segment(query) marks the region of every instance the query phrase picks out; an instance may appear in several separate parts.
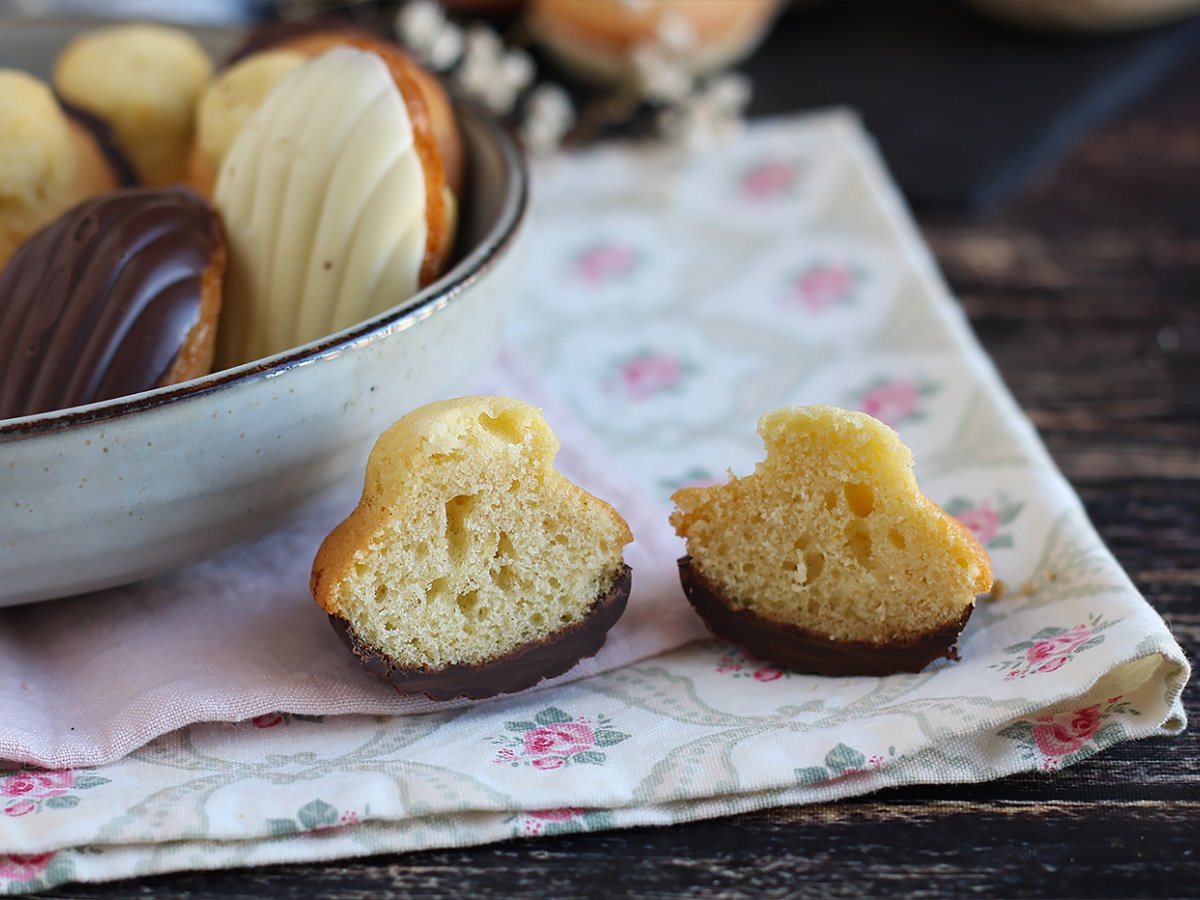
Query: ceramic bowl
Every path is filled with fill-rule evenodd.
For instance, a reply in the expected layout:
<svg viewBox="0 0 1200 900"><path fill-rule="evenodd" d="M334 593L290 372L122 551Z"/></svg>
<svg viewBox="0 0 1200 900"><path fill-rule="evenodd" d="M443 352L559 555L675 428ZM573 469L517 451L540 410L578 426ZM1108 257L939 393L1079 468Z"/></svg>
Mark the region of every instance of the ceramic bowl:
<svg viewBox="0 0 1200 900"><path fill-rule="evenodd" d="M459 119L468 156L468 183L462 199L458 262L435 283L385 313L329 337L274 356L179 385L56 412L0 421L0 607L44 600L131 582L196 562L240 540L261 535L328 502L332 496L360 486L367 454L378 435L399 416L428 401L461 393L496 354L505 316L517 295L518 241L526 208L527 174L520 152L503 129L483 114L460 106ZM21 30L2 23L0 65L9 64L2 50Z"/></svg>

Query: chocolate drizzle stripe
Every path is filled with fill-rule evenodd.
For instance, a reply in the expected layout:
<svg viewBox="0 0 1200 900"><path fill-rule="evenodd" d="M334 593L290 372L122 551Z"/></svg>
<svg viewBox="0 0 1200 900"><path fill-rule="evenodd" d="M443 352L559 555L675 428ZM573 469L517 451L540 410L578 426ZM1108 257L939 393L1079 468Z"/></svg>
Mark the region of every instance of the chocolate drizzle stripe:
<svg viewBox="0 0 1200 900"><path fill-rule="evenodd" d="M713 634L743 648L759 658L799 672L830 676L882 676L906 672L914 674L939 657L957 660L956 641L974 609L973 604L966 608L959 619L933 631L913 635L884 644L833 639L791 624L773 621L746 609L734 609L715 586L693 565L690 556L678 560L681 583L687 598Z"/></svg>
<svg viewBox="0 0 1200 900"><path fill-rule="evenodd" d="M423 694L431 700L444 701L463 697L477 700L528 689L544 679L563 674L583 659L595 655L604 644L608 633L626 609L633 574L627 565L623 565L606 593L597 599L585 617L537 642L524 645L504 655L480 664L451 664L440 669L404 668L362 639L347 620L332 614L328 617L334 629L360 660L365 669L388 680L401 695Z"/></svg>

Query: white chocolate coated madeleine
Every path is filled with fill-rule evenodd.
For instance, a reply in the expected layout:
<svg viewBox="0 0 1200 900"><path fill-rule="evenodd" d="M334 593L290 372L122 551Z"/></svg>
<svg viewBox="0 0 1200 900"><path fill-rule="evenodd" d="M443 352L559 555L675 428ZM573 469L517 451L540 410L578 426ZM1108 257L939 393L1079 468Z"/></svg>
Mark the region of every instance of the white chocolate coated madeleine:
<svg viewBox="0 0 1200 900"><path fill-rule="evenodd" d="M417 291L427 237L425 181L405 103L384 62L377 55L340 46L289 73L272 91L239 133L219 170L213 199L226 227L230 248L230 263L218 349L219 364L229 367L293 347L352 325L403 301Z"/></svg>
<svg viewBox="0 0 1200 900"><path fill-rule="evenodd" d="M189 182L205 196L211 196L217 170L244 124L255 112L272 89L289 73L307 61L307 57L294 51L275 50L257 54L239 62L218 74L203 90L197 103L195 115L195 139L189 166Z"/></svg>

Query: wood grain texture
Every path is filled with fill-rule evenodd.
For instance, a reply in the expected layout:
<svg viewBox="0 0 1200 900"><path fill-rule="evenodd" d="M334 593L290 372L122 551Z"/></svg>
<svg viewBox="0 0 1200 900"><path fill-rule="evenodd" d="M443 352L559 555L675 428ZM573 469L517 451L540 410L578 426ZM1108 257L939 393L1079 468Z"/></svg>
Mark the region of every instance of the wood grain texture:
<svg viewBox="0 0 1200 900"><path fill-rule="evenodd" d="M922 221L927 236L982 341L1084 501L1101 534L1152 604L1165 615L1193 661L1200 645L1200 112L1200 69L1197 63L1139 110L1092 138L1056 172L1047 173L1008 207L984 220L941 217ZM65 897L123 897L142 891L161 898L431 895L514 897L586 895L863 896L902 893L931 897L986 896L1179 897L1200 894L1200 739L1194 729L1181 737L1123 744L1062 773L1021 775L982 785L912 787L820 807L790 808L674 827L511 842L478 848L395 855L341 863L174 875L97 886L75 885L53 893ZM1184 696L1192 721L1200 717L1200 690L1194 680Z"/></svg>

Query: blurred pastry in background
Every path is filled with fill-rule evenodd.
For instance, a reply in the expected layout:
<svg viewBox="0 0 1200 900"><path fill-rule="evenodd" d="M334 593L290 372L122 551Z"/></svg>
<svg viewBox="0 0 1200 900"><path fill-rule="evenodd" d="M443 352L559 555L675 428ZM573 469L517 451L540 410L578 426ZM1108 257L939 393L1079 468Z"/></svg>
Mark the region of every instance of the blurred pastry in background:
<svg viewBox="0 0 1200 900"><path fill-rule="evenodd" d="M212 74L212 63L196 39L180 29L150 24L124 24L88 31L69 43L56 60L53 79L56 90L66 102L96 116L110 125L122 150L129 157L144 184L165 185L185 179L192 142L194 110L197 98Z"/></svg>
<svg viewBox="0 0 1200 900"><path fill-rule="evenodd" d="M81 117L71 115L60 106L49 86L35 77L16 70L0 69L0 200L0 269L23 241L84 198L113 189L125 182L130 170L117 154L106 153L103 134Z"/></svg>
<svg viewBox="0 0 1200 900"><path fill-rule="evenodd" d="M634 2L612 2L608 0L530 0L526 18L537 41L565 68L591 81L612 82L627 77L633 69L636 50L651 44L670 48L674 61L690 75L704 75L735 64L750 53L765 34L780 5L779 0L638 0Z"/></svg>
<svg viewBox="0 0 1200 900"><path fill-rule="evenodd" d="M1021 26L1047 31L1086 33L1128 30L1151 26L1186 17L1200 10L1200 0L969 0L972 6L982 12Z"/></svg>
<svg viewBox="0 0 1200 900"><path fill-rule="evenodd" d="M305 54L288 50L270 50L251 55L219 72L202 91L196 107L195 124L195 137L189 163L188 181L202 195L211 196L219 167L241 128L261 105L266 96L282 78L310 59Z"/></svg>

